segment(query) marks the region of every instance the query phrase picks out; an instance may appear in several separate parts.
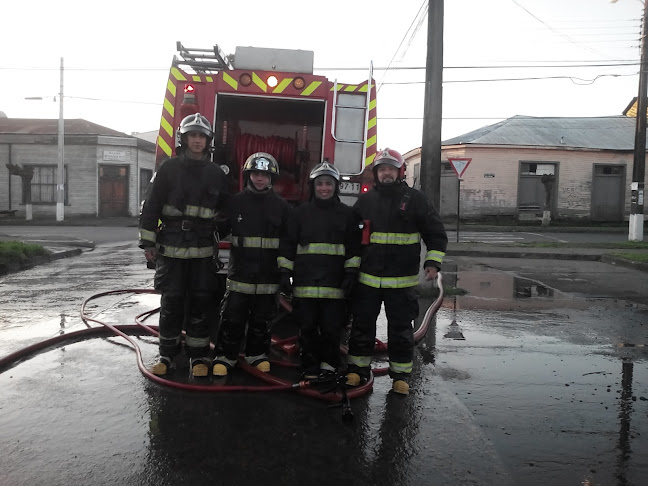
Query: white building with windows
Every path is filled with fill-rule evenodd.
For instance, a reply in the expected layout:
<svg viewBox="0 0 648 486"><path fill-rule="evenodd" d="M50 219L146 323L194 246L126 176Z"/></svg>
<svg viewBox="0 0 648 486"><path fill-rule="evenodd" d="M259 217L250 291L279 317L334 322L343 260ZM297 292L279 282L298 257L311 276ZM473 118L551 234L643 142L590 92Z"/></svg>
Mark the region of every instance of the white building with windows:
<svg viewBox="0 0 648 486"><path fill-rule="evenodd" d="M503 121L442 142L441 201L439 210L443 217L456 217L458 206L462 220L502 216L520 219L533 219L542 217L548 191L552 219L584 219L592 221L621 222L629 218L636 118L626 116L588 117L572 118L516 116ZM409 184L420 188L420 149L415 149L405 154ZM457 177L448 162L448 158L467 158L471 160L462 177L459 195Z"/></svg>
<svg viewBox="0 0 648 486"><path fill-rule="evenodd" d="M81 119L73 119L64 121L64 216L93 216L97 217L136 216L155 167L155 144ZM0 213L25 218L26 205L31 195L32 212L34 219L56 217L56 187L58 179L58 119L30 119L0 118ZM28 187L18 172L32 174Z"/></svg>

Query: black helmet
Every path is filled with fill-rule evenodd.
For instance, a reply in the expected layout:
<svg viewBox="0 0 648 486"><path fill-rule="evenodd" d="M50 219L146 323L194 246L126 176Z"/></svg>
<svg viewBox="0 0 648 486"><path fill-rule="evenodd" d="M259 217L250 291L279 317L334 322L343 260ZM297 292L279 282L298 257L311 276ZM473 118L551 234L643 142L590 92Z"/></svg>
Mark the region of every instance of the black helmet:
<svg viewBox="0 0 648 486"><path fill-rule="evenodd" d="M270 154L263 152L258 152L249 156L245 162L243 168L244 177L249 176L248 172L256 171L268 173L271 177L272 180L279 175L279 167L275 158Z"/></svg>
<svg viewBox="0 0 648 486"><path fill-rule="evenodd" d="M207 118L199 113L197 113L190 115L186 116L182 121L180 125L179 133L183 135L190 132L198 132L206 135L209 140L211 140L213 136L212 128L210 123Z"/></svg>
<svg viewBox="0 0 648 486"><path fill-rule="evenodd" d="M314 181L314 179L320 176L325 175L332 176L335 180L338 185L340 181L340 173L337 168L336 168L327 161L325 161L316 165L312 170L309 177L310 181Z"/></svg>

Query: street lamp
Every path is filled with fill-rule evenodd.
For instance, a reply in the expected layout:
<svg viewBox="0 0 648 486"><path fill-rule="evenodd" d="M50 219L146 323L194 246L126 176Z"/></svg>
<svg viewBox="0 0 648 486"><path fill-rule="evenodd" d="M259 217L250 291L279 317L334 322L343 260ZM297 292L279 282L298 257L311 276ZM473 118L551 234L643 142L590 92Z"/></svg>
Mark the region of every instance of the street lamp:
<svg viewBox="0 0 648 486"><path fill-rule="evenodd" d="M60 63L60 82L59 105L58 134L58 158L57 173L56 196L56 221L64 221L64 128L63 105L64 93L63 95L64 65L64 61L61 56ZM26 100L42 100L42 97L27 97Z"/></svg>

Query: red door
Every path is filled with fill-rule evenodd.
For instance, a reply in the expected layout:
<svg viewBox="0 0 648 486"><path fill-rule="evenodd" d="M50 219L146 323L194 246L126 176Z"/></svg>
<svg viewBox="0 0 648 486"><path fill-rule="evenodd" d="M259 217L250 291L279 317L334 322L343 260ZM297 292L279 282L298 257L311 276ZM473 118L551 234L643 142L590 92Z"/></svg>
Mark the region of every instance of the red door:
<svg viewBox="0 0 648 486"><path fill-rule="evenodd" d="M99 200L100 208L99 215L103 217L124 216L128 216L128 166L115 166L103 165L99 167Z"/></svg>

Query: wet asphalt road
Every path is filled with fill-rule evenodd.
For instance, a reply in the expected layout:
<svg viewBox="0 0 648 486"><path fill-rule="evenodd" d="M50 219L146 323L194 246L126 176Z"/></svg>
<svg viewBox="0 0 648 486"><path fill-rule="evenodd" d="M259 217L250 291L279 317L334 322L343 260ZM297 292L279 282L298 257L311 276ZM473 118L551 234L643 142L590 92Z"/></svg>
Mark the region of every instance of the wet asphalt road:
<svg viewBox="0 0 648 486"><path fill-rule="evenodd" d="M51 348L0 373L0 471L0 485L171 484L334 484L342 481L356 485L551 484L640 485L648 474L648 380L646 364L648 339L647 274L595 262L561 262L459 257L445 266L445 282L469 290L467 296L447 297L434 326L417 351L411 394L406 399L389 393L389 379L377 376L373 393L351 401L356 420L344 425L339 408L329 408L326 402L282 392L258 393L194 393L164 388L150 382L137 371L135 354L118 338L85 340ZM140 251L131 243L113 242L71 258L0 278L0 357L52 336L84 328L78 314L81 301L100 292L128 288L151 288L152 273L144 268ZM104 297L88 304L89 312L107 323L132 324L135 315L158 306L158 296L125 294ZM146 362L155 356L155 339L144 336L137 338Z"/></svg>

